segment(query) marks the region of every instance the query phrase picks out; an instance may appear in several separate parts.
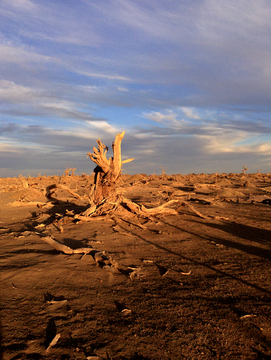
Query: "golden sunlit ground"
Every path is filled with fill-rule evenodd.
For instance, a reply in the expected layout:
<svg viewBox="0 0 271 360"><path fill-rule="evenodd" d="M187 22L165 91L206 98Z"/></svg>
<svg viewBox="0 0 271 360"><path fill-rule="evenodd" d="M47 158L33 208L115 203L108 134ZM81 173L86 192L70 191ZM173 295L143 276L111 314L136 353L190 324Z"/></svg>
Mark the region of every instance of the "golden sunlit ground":
<svg viewBox="0 0 271 360"><path fill-rule="evenodd" d="M132 176L124 175L118 188L127 198L148 208L161 205L170 200L180 200L171 206L177 210L177 215L159 215L144 219L133 214L130 218L116 214L109 214L98 220L84 221L75 218L88 206L88 195L93 182L93 176L74 176L26 178L0 178L0 201L1 207L0 230L1 254L0 259L1 281L1 342L3 359L130 359L267 359L271 357L271 278L270 274L271 246L271 178L269 174L206 174L149 176L142 174ZM48 235L72 248L91 247L96 256L79 254L67 255L55 250L42 240L42 235ZM59 190L53 203L45 197L45 187L56 182L72 191ZM193 207L181 206L185 202Z"/></svg>

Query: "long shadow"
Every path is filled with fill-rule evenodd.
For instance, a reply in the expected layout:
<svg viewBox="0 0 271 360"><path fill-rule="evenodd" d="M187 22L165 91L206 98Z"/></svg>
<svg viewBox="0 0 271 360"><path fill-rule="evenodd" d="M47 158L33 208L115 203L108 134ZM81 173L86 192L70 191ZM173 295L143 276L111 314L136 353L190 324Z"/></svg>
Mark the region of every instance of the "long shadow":
<svg viewBox="0 0 271 360"><path fill-rule="evenodd" d="M214 236L207 236L195 232L189 231L174 224L169 223L164 220L159 220L164 222L167 225L175 228L183 232L186 232L192 235L211 241L215 241L215 242L247 253L256 256L266 259L271 261L271 250L251 245L247 245L233 241L228 240L224 239ZM201 226L212 226L220 230L227 231L233 235L246 240L252 241L256 241L254 237L247 233L247 238L242 237L238 235L251 231L249 230L254 230L254 234L258 229L260 234L264 234L263 236L264 242L258 239L257 243L270 244L271 242L270 238L271 236L271 231L259 229L244 225L233 223L222 223L220 224L211 222L209 223L205 221L201 222L194 219L192 220L185 220L187 221L194 222ZM236 232L231 229L231 225L235 225L237 229L239 225L247 230L240 230L240 229ZM224 225L226 226L224 229Z"/></svg>
<svg viewBox="0 0 271 360"><path fill-rule="evenodd" d="M205 224L207 225L207 226L221 230L225 231L232 234L233 235L243 239L271 246L271 230L261 229L252 226L246 225L241 224L233 222L228 222L218 223L210 222ZM194 219L193 220L189 220L198 223L200 222Z"/></svg>
<svg viewBox="0 0 271 360"><path fill-rule="evenodd" d="M219 274L232 279L245 285L250 287L267 294L271 295L271 291L270 291L255 284L253 284L245 280L243 280L235 276L215 268L203 262L194 259L184 255L178 253L174 251L147 239L130 230L126 229L126 228L119 224L120 227L126 231L139 238L143 241L147 243L156 247L157 248L173 255L190 262L196 265L202 266L211 270ZM167 225L175 227L181 230L183 230L171 224L167 223L163 221ZM194 234L194 235L199 236L198 234ZM194 233L188 232L192 234ZM208 240L210 240L209 237Z"/></svg>
<svg viewBox="0 0 271 360"><path fill-rule="evenodd" d="M32 249L20 249L13 251L9 252L5 257L10 257L21 254L38 254L49 255L54 256L59 255L60 252L54 249L50 248L47 249L49 250L34 249L30 248ZM41 260L37 260L34 262L25 263L20 262L15 264L9 265L10 264L0 266L0 270L2 271L15 268L20 269L29 267L34 266L41 263ZM68 238L65 238L65 241L63 241L64 245L66 245L74 249L79 248L85 247L89 246L89 245L85 243L89 240L85 239L81 240L76 240ZM46 262L46 260L43 261Z"/></svg>
<svg viewBox="0 0 271 360"><path fill-rule="evenodd" d="M61 218L59 215L66 216L66 210L71 211L75 214L80 214L87 209L88 205L76 205L76 204L60 200L53 199L53 207L45 210L47 211L42 211L42 209L31 212L32 217L27 219L22 225L20 229L15 231L18 232L31 231L31 234L37 232L36 226L42 223L46 226L46 225L50 225ZM8 252L0 256L0 258L4 259L13 256L17 254L29 254L30 252L38 254L53 254L51 255L59 254L59 252L53 249L48 250L32 249L19 249L17 250ZM64 242L63 240L64 245L68 246L74 249L89 246L88 239L76 240L69 238L65 237ZM12 228L7 228L5 234L13 233ZM50 216L43 220L42 220L41 214L46 214ZM41 229L40 233L41 237L46 235ZM76 222L78 221L71 216L71 222Z"/></svg>
<svg viewBox="0 0 271 360"><path fill-rule="evenodd" d="M1 271L9 270L14 269L23 269L38 265L38 264L42 263L40 261L36 261L34 262L24 263L20 263L9 265L10 264L5 265L1 265Z"/></svg>
<svg viewBox="0 0 271 360"><path fill-rule="evenodd" d="M66 210L73 211L74 215L80 214L88 208L88 205L77 205L73 203L67 202L61 200L57 200L52 202L53 206L46 211L42 212L43 211L36 211L32 212L32 218L28 219L24 224L24 226L20 231L28 230L32 232L36 232L38 230L34 227L42 223L46 226L53 224L59 220L63 217L67 216ZM85 240L80 241L76 241L72 239L65 238L65 245L73 247L79 247L83 244ZM49 215L50 216L43 220L39 216L43 214ZM71 222L77 222L77 220L72 216L70 217ZM42 235L42 231L41 232Z"/></svg>
<svg viewBox="0 0 271 360"><path fill-rule="evenodd" d="M32 232L37 232L36 226L42 223L46 226L53 224L56 221L61 219L61 216L67 216L66 210L73 211L73 215L80 214L88 208L88 205L84 206L85 205L78 205L60 200L58 200L53 202L53 207L44 212L36 211L32 213L32 217L25 222L21 231L28 230ZM69 238L65 237L64 244L75 249L86 245L87 239L80 240L76 240ZM46 214L50 216L43 220L40 217L41 214ZM78 221L71 216L71 222L76 222ZM41 236L45 236L47 234L43 234L42 229L40 232ZM18 250L19 253L22 250ZM38 250L41 252L42 254L42 250Z"/></svg>
<svg viewBox="0 0 271 360"><path fill-rule="evenodd" d="M233 223L224 223L204 222L204 225L216 229L221 230L228 233L241 239L246 240L260 244L267 245L271 246L271 231L260 229L250 226L241 224ZM271 249L266 249L252 245L245 244L235 241L233 241L216 237L212 237L212 241L214 238L217 243L243 251L249 254L258 256L271 261ZM200 225L203 225L203 223L194 219L192 220L186 220ZM178 227L176 227L183 231L185 230ZM170 225L175 227L177 226L167 223Z"/></svg>
<svg viewBox="0 0 271 360"><path fill-rule="evenodd" d="M234 223L222 223L206 222L205 220L204 225L224 231L242 239L247 240L266 245L271 245L271 231L260 229L250 226ZM207 237L200 234L194 233L181 228L175 225L165 222L166 225L172 226L184 232L204 238L247 253L253 255L255 255L270 261L271 259L271 250L261 248L256 246L244 244L216 237ZM56 214L60 214L64 216L66 214L66 210L73 210L75 214L80 214L89 206L78 205L60 200L54 200L54 206L44 213L51 216L44 221L45 226L46 225L52 224L57 218ZM65 245L72 247L79 247L85 244L84 242L80 242L69 239L65 239ZM189 221L203 225L200 221L194 219ZM25 224L28 230L30 226L33 232L33 227L28 223ZM32 223L36 221L33 213Z"/></svg>
<svg viewBox="0 0 271 360"><path fill-rule="evenodd" d="M31 251L30 249L20 249L6 253L5 254L0 256L0 259L4 259L9 258L15 255L24 254L34 253L37 254L47 254L55 255L60 253L56 250L52 249L45 251L47 250L33 249L31 247ZM0 267L1 269L1 265Z"/></svg>
<svg viewBox="0 0 271 360"><path fill-rule="evenodd" d="M47 219L43 221L44 225L48 225L52 223L59 218L57 214L59 214L65 216L66 214L66 210L75 212L73 213L76 214L80 214L87 209L88 205L76 205L76 204L60 200L58 200L52 202L53 206L49 209L46 211L42 213L50 215ZM35 222L38 218L36 212L33 212L30 221ZM24 225L28 226L28 222Z"/></svg>
<svg viewBox="0 0 271 360"><path fill-rule="evenodd" d="M50 250L32 249L33 248L29 249L20 249L13 251L12 251L7 254L15 254L13 255L20 254L29 254L29 253L53 255L59 254L59 251L58 251L54 249L50 248ZM85 247L90 247L88 243L88 239L79 240L75 240L70 238L67 238L65 237L64 241L62 241L63 244L70 247L74 249Z"/></svg>

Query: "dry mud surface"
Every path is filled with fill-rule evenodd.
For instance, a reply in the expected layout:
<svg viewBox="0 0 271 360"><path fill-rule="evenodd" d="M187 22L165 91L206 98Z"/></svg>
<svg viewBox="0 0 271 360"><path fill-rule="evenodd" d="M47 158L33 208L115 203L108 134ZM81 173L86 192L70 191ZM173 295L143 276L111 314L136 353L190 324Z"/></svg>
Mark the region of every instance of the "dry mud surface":
<svg viewBox="0 0 271 360"><path fill-rule="evenodd" d="M114 359L118 360L181 359L271 359L271 316L270 311L271 289L270 263L271 255L271 177L267 174L245 174L193 175L177 175L167 176L125 175L119 189L128 198L151 209L173 199L180 200L171 206L177 210L177 215L154 216L145 219L134 214L109 214L98 220L82 221L74 217L86 209L88 199L83 197L89 193L93 180L92 176L51 177L0 179L0 246L1 292L0 296L1 316L1 359ZM92 247L94 251L87 255L77 254L67 255L50 247L43 239L43 235L48 235L74 249L81 247ZM77 198L63 189L56 194L58 201L50 202L45 197L46 186L58 182L81 196ZM182 205L183 201L193 206L197 213Z"/></svg>

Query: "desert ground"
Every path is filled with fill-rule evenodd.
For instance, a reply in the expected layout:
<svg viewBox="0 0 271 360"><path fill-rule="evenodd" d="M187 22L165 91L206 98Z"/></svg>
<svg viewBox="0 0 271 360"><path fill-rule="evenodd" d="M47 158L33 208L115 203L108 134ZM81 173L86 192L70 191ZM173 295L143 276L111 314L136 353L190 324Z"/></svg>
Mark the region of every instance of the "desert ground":
<svg viewBox="0 0 271 360"><path fill-rule="evenodd" d="M167 203L172 211L144 216L123 208L122 212L110 210L103 216L81 216L88 206L88 195L93 184L93 175L21 177L0 179L0 254L1 288L0 298L1 314L1 359L30 359L146 360L155 359L271 359L271 174L242 174L138 175L123 175L117 189L122 196L149 210ZM73 250L69 254L56 249L46 242L49 237ZM50 198L46 197L46 188L53 184L60 184L58 191ZM76 248L90 251L76 253Z"/></svg>

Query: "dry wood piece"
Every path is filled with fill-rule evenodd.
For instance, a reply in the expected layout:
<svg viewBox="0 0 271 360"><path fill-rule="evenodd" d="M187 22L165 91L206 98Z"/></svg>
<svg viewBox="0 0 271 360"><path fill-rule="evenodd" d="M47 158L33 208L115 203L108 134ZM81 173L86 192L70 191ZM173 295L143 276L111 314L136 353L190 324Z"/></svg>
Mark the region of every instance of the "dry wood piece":
<svg viewBox="0 0 271 360"><path fill-rule="evenodd" d="M152 215L162 214L167 215L174 215L178 212L174 209L166 209L166 207L173 204L173 203L177 203L180 201L178 200L171 200L160 206L148 209L143 205L139 205L127 199L123 199L121 205L126 208L127 208L133 213L139 215L148 217Z"/></svg>
<svg viewBox="0 0 271 360"><path fill-rule="evenodd" d="M94 217L88 216L86 216L78 214L74 216L74 219L81 221L114 221L111 218L103 216L92 216Z"/></svg>
<svg viewBox="0 0 271 360"><path fill-rule="evenodd" d="M47 353L52 347L56 345L58 341L61 336L61 334L59 333L57 334L56 334L52 341L50 343L46 350Z"/></svg>
<svg viewBox="0 0 271 360"><path fill-rule="evenodd" d="M51 204L47 204L43 202L35 201L29 201L25 202L21 201L14 201L7 204L7 205L15 207L30 206L44 207L52 207L52 205Z"/></svg>
<svg viewBox="0 0 271 360"><path fill-rule="evenodd" d="M41 239L58 251L62 252L68 255L75 254L96 254L94 253L99 251L92 248L81 248L73 249L68 246L58 242L50 236L43 236L43 234L36 232L36 234L40 236Z"/></svg>
<svg viewBox="0 0 271 360"><path fill-rule="evenodd" d="M65 245L60 243L55 240L50 236L48 236L42 237L41 235L41 239L58 251L62 252L66 254L70 255L74 253L73 249ZM39 233L36 234L40 235Z"/></svg>
<svg viewBox="0 0 271 360"><path fill-rule="evenodd" d="M191 205L186 202L182 202L181 206L186 206L188 208L193 212L200 217L205 219L209 219L212 218L210 219L220 220L224 220L228 221L229 219L229 218L217 216L207 215L205 215L201 213L197 210Z"/></svg>
<svg viewBox="0 0 271 360"><path fill-rule="evenodd" d="M86 197L85 196L83 197L74 192L66 186L65 186L61 184L53 184L46 187L46 197L49 199L53 199L52 196L56 191L58 189L62 189L68 192L72 195L78 199L82 199Z"/></svg>
<svg viewBox="0 0 271 360"><path fill-rule="evenodd" d="M179 274L183 275L186 275L187 276L191 275L191 270L188 272L182 272Z"/></svg>
<svg viewBox="0 0 271 360"><path fill-rule="evenodd" d="M191 205L185 202L183 202L181 206L185 206L197 215L202 218L206 219L210 218L209 217L201 213L197 210Z"/></svg>
<svg viewBox="0 0 271 360"><path fill-rule="evenodd" d="M149 215L164 214L170 215L174 215L178 213L177 212L175 209L166 209L166 208L174 203L178 203L180 201L178 200L171 200L158 207L148 209L144 207L144 205L141 206L141 210L145 212Z"/></svg>

